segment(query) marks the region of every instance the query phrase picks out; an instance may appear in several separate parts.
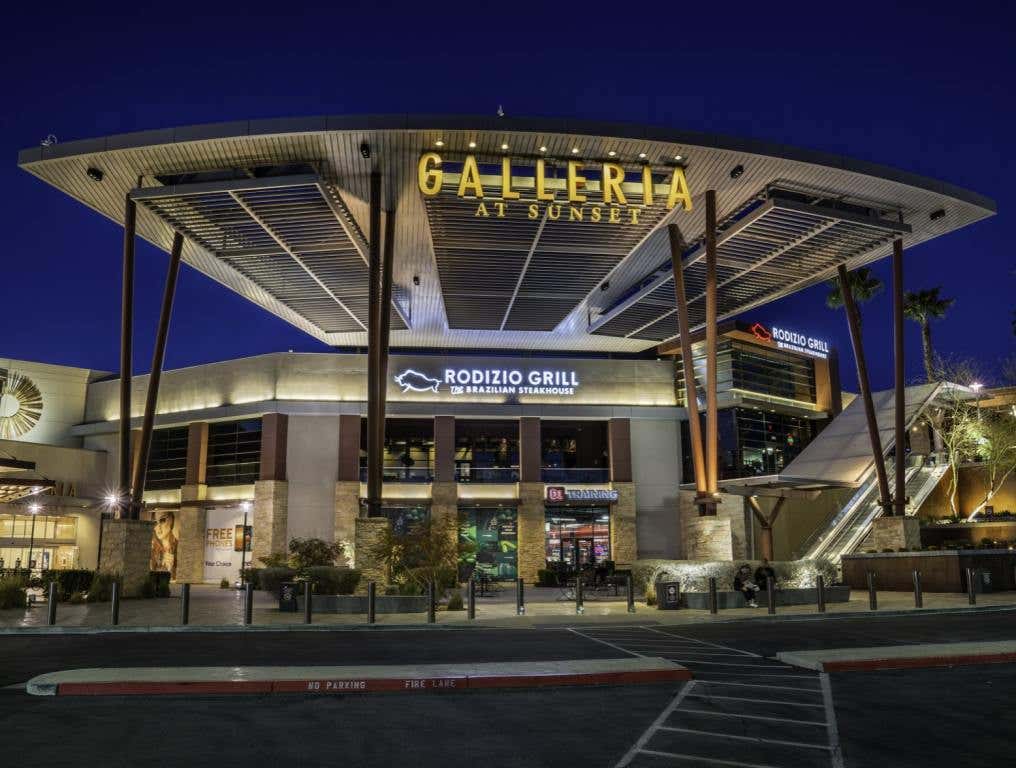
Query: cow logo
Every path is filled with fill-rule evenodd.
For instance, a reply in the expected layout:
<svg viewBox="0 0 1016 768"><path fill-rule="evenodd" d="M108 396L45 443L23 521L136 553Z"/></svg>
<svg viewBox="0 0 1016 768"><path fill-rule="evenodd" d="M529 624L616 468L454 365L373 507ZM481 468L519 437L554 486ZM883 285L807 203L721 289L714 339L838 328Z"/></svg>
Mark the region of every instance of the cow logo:
<svg viewBox="0 0 1016 768"><path fill-rule="evenodd" d="M404 394L409 391L420 392L431 392L438 393L440 384L440 380L429 377L412 369L407 370L395 376L394 381L401 387Z"/></svg>
<svg viewBox="0 0 1016 768"><path fill-rule="evenodd" d="M21 374L0 368L0 439L15 439L27 433L39 422L43 409L43 400L41 392L32 380Z"/></svg>
<svg viewBox="0 0 1016 768"><path fill-rule="evenodd" d="M757 322L752 325L750 329L753 335L758 339L767 342L772 342L772 335L761 323Z"/></svg>

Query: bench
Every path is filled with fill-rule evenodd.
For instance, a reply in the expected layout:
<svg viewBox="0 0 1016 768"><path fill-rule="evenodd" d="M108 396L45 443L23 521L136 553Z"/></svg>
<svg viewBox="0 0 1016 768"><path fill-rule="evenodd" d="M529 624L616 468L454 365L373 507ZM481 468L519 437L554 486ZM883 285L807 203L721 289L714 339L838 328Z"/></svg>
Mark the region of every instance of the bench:
<svg viewBox="0 0 1016 768"><path fill-rule="evenodd" d="M785 588L776 590L776 606L807 605L817 605L817 589L813 588ZM723 591L717 590L717 605L718 609L741 608L747 606L742 593L735 591ZM682 592L681 597L682 606L687 608L709 610L709 592ZM834 585L825 587L825 603L834 603L849 602L850 587L846 585ZM760 606L766 606L767 592L763 590L757 594L756 599Z"/></svg>

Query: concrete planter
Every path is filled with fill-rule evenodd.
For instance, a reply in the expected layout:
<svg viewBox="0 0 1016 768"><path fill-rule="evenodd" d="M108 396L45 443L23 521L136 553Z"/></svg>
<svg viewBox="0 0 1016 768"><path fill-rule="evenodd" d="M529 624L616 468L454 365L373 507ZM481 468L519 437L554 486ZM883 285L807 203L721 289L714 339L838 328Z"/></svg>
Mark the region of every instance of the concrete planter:
<svg viewBox="0 0 1016 768"><path fill-rule="evenodd" d="M807 605L817 605L817 588L792 588L790 589L777 589L776 594L776 606ZM719 609L738 608L745 608L745 598L739 591L717 591L717 605ZM844 585L834 585L825 587L825 598L827 603L843 603L849 601L851 587ZM682 600L686 608L708 610L708 592L690 592L682 594ZM767 597L765 591L760 591L756 598L759 605L765 606Z"/></svg>
<svg viewBox="0 0 1016 768"><path fill-rule="evenodd" d="M868 571L876 572L876 589L892 591L911 591L913 587L913 570L921 571L922 585L925 592L966 592L966 569L971 568L989 572L995 591L1016 589L1016 551L1005 549L960 549L955 550L879 553L844 555L842 559L843 580L852 587L866 590L866 575Z"/></svg>
<svg viewBox="0 0 1016 768"><path fill-rule="evenodd" d="M320 595L314 594L312 598L312 611L316 613L367 614L367 595ZM414 613L422 613L427 611L428 605L428 596L419 596L376 595L375 608L377 614ZM303 610L303 598L301 594L297 599L299 612Z"/></svg>

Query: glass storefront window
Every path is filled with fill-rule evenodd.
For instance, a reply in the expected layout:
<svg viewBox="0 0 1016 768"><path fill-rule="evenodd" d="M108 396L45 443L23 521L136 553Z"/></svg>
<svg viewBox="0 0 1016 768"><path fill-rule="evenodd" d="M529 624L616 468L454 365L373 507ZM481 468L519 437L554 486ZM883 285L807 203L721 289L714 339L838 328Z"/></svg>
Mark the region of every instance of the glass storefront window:
<svg viewBox="0 0 1016 768"><path fill-rule="evenodd" d="M489 507L459 508L459 540L460 546L459 579L466 582L472 574L487 576L491 580L514 580L517 576L517 508Z"/></svg>
<svg viewBox="0 0 1016 768"><path fill-rule="evenodd" d="M518 439L519 429L517 420L457 420L455 424L455 478L460 482L505 483L519 481Z"/></svg>
<svg viewBox="0 0 1016 768"><path fill-rule="evenodd" d="M543 421L541 425L542 481L556 483L596 483L609 481L609 445L606 421Z"/></svg>
<svg viewBox="0 0 1016 768"><path fill-rule="evenodd" d="M386 518L390 521L393 533L397 535L404 535L415 525L425 521L429 518L429 508L425 506L386 506L381 508L381 516Z"/></svg>
<svg viewBox="0 0 1016 768"><path fill-rule="evenodd" d="M603 507L577 508L563 507L547 507L546 512L546 559L549 567L565 567L569 569L602 563L610 560L610 527L609 508Z"/></svg>
<svg viewBox="0 0 1016 768"><path fill-rule="evenodd" d="M432 482L434 457L433 419L390 419L386 419L383 460L383 482ZM366 419L361 419L361 447L360 454L361 480L366 481L367 441Z"/></svg>

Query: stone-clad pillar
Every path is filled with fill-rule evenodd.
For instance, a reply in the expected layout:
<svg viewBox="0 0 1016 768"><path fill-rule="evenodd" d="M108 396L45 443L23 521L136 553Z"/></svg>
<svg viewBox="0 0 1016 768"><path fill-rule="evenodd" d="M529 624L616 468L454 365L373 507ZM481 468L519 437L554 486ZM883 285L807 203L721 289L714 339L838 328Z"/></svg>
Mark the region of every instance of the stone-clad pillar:
<svg viewBox="0 0 1016 768"><path fill-rule="evenodd" d="M178 583L201 583L204 578L204 545L207 513L203 506L196 503L204 500L207 496L206 475L209 425L203 421L189 424L185 484L181 489L181 503L178 513L177 525L179 533L177 544L175 578Z"/></svg>
<svg viewBox="0 0 1016 768"><path fill-rule="evenodd" d="M260 558L275 553L285 553L287 549L288 519L288 483L286 477L286 461L288 420L285 414L271 413L262 417L262 430L260 478L255 484L253 539L253 563L258 564Z"/></svg>
<svg viewBox="0 0 1016 768"><path fill-rule="evenodd" d="M434 523L450 520L457 523L458 516L457 485L454 473L455 431L455 421L453 416L435 416L434 421L434 442L435 454L434 477L431 490L432 505L431 510L431 518ZM457 543L458 537L457 525L452 525L450 530Z"/></svg>
<svg viewBox="0 0 1016 768"><path fill-rule="evenodd" d="M618 500L611 509L610 532L610 556L615 563L629 564L637 560L637 511L635 487L632 474L630 420L626 418L612 418L608 423L608 436L611 485L613 489L618 491Z"/></svg>
<svg viewBox="0 0 1016 768"><path fill-rule="evenodd" d="M357 591L361 593L366 593L368 581L376 581L381 590L388 582L388 575L383 567L371 553L371 548L390 528L390 522L387 518L381 517L368 518L364 517L357 517L355 521L355 534L356 568L361 572L361 576Z"/></svg>
<svg viewBox="0 0 1016 768"><path fill-rule="evenodd" d="M517 536L518 546L517 559L518 575L529 584L534 584L538 577L538 571L546 567L546 549L544 484L540 483L519 483L519 500L517 514L518 531Z"/></svg>
<svg viewBox="0 0 1016 768"><path fill-rule="evenodd" d="M361 424L361 416L354 414L339 416L339 442L337 479L335 491L334 524L334 540L344 545L346 559L351 567L355 567L356 559L355 539L356 535L355 523L360 513L360 468L359 463Z"/></svg>
<svg viewBox="0 0 1016 768"><path fill-rule="evenodd" d="M122 596L127 597L135 597L140 595L144 584L150 573L151 544L154 533L154 521L119 518L102 521L103 529L100 557L101 571L117 575L122 581Z"/></svg>

